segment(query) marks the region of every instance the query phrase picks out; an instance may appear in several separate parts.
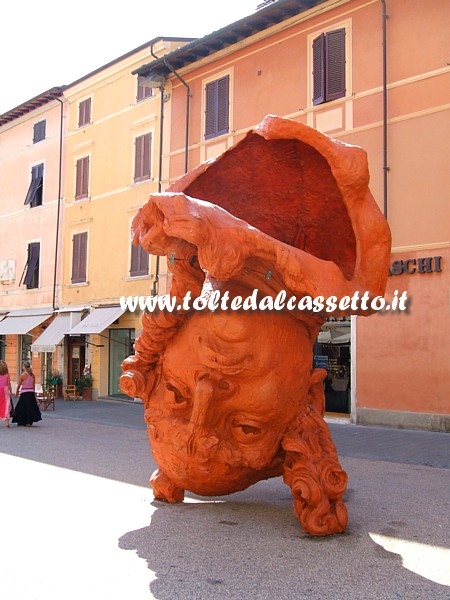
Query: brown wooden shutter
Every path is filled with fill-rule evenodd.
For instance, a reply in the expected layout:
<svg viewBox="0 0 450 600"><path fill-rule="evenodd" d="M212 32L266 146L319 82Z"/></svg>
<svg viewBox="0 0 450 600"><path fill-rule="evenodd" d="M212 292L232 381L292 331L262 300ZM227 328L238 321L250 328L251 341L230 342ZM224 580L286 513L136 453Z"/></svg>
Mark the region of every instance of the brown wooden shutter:
<svg viewBox="0 0 450 600"><path fill-rule="evenodd" d="M30 204L30 207L38 206L42 204L43 192L43 181L44 165L40 164L32 167L31 174L31 181L24 203L24 205Z"/></svg>
<svg viewBox="0 0 450 600"><path fill-rule="evenodd" d="M44 120L34 124L33 133L33 143L36 143L45 139L46 127L46 120Z"/></svg>
<svg viewBox="0 0 450 600"><path fill-rule="evenodd" d="M81 127L85 125L90 124L91 120L91 98L89 98L79 103L79 112L78 127Z"/></svg>
<svg viewBox="0 0 450 600"><path fill-rule="evenodd" d="M146 180L150 178L151 170L151 133L148 133L136 138L135 143L135 166L134 181L136 182Z"/></svg>
<svg viewBox="0 0 450 600"><path fill-rule="evenodd" d="M87 198L89 193L89 155L78 160L76 164L76 182L75 199Z"/></svg>
<svg viewBox="0 0 450 600"><path fill-rule="evenodd" d="M140 85L140 81L141 81L146 78L139 76L137 78L137 101L140 101L152 96L153 96L153 89L149 87Z"/></svg>
<svg viewBox="0 0 450 600"><path fill-rule="evenodd" d="M217 135L228 133L229 125L229 76L219 79L217 83Z"/></svg>
<svg viewBox="0 0 450 600"><path fill-rule="evenodd" d="M80 102L79 107L78 128L84 125L84 102Z"/></svg>
<svg viewBox="0 0 450 600"><path fill-rule="evenodd" d="M34 289L39 287L39 268L40 246L40 242L30 243L28 246L28 252L27 269L24 280L25 285L30 289Z"/></svg>
<svg viewBox="0 0 450 600"><path fill-rule="evenodd" d="M313 42L313 106L325 102L325 36L323 34L316 38Z"/></svg>
<svg viewBox="0 0 450 600"><path fill-rule="evenodd" d="M151 167L150 163L151 145L151 134L149 133L144 135L144 143L143 170L143 175L146 179L150 178Z"/></svg>
<svg viewBox="0 0 450 600"><path fill-rule="evenodd" d="M140 246L136 246L132 245L131 250L131 257L130 276L133 277L139 276L148 275L149 254Z"/></svg>
<svg viewBox="0 0 450 600"><path fill-rule="evenodd" d="M83 197L87 197L88 196L89 174L89 160L90 162L89 156L82 158L83 163L83 167L82 190Z"/></svg>
<svg viewBox="0 0 450 600"><path fill-rule="evenodd" d="M87 231L82 233L73 235L73 244L72 267L72 274L71 283L82 283L86 281L87 252Z"/></svg>
<svg viewBox="0 0 450 600"><path fill-rule="evenodd" d="M229 127L229 75L207 84L205 88L205 139L228 133Z"/></svg>
<svg viewBox="0 0 450 600"><path fill-rule="evenodd" d="M135 170L134 179L135 181L139 180L142 176L142 151L143 141L142 136L135 138Z"/></svg>
<svg viewBox="0 0 450 600"><path fill-rule="evenodd" d="M344 28L327 33L325 50L326 58L326 73L325 88L326 100L328 101L345 96L345 28Z"/></svg>
<svg viewBox="0 0 450 600"><path fill-rule="evenodd" d="M205 138L207 139L216 135L215 118L215 111L216 81L206 84L205 92L206 96L205 101Z"/></svg>

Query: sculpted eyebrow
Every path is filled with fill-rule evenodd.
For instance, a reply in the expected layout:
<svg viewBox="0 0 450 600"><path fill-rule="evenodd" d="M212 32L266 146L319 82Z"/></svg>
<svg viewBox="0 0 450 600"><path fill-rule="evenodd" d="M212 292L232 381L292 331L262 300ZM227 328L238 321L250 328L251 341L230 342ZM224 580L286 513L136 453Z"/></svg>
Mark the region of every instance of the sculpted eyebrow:
<svg viewBox="0 0 450 600"><path fill-rule="evenodd" d="M206 345L201 348L200 355L200 359L203 364L209 368L216 369L220 368L221 373L228 375L232 375L244 373L247 371L255 373L254 357L246 348L245 351L237 352L234 348L234 351L230 353L225 353Z"/></svg>

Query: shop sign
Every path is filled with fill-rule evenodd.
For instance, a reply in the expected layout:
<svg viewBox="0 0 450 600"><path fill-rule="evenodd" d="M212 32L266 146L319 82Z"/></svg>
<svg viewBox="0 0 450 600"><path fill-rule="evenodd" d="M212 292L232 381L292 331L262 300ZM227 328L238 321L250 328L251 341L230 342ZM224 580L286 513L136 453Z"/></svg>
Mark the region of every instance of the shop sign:
<svg viewBox="0 0 450 600"><path fill-rule="evenodd" d="M435 256L437 257L414 258L410 259L398 260L393 261L389 269L389 275L400 275L404 273L410 274L421 273L441 272L441 256Z"/></svg>

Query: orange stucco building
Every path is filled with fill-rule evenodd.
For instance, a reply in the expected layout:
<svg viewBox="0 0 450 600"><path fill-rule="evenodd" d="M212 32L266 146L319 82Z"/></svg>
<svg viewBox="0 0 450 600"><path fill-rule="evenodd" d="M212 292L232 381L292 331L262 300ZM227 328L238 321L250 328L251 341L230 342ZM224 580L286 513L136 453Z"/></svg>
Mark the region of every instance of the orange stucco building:
<svg viewBox="0 0 450 600"><path fill-rule="evenodd" d="M1 183L0 238L0 311L2 318L0 325L0 353L7 362L13 386L21 374L21 361L30 361L39 384L45 383L46 378L61 367L61 353L33 352L33 344L50 324L61 297L60 277L62 262L62 240L60 234L64 216L60 204L64 174L62 151L64 142L62 88L53 88L0 116L0 179Z"/></svg>
<svg viewBox="0 0 450 600"><path fill-rule="evenodd" d="M331 384L327 410L349 415L354 422L444 430L449 428L450 365L449 304L450 213L447 186L450 151L450 68L448 64L450 5L444 0L426 4L417 0L411 2L347 0L329 2L278 0L247 17L139 69L139 74L150 79L163 75L172 95L171 120L165 131L169 148L164 155L166 187L184 172L185 163L189 169L227 149L270 113L295 119L344 142L361 146L368 152L372 192L391 225L393 262L386 296L407 291L409 296L408 311L380 314L369 318L353 317L350 323L329 321L317 346L317 364L328 368Z"/></svg>

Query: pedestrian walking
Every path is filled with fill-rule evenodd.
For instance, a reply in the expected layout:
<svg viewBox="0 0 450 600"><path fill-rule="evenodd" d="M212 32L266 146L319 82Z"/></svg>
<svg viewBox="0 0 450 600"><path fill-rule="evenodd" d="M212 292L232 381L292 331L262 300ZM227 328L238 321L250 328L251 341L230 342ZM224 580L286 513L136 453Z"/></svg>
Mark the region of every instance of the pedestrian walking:
<svg viewBox="0 0 450 600"><path fill-rule="evenodd" d="M31 366L29 362L23 362L22 367L23 371L19 379L15 395L20 397L16 405L12 422L17 424L19 426L30 426L35 422L42 420L41 413L38 406L35 393L35 376L32 371Z"/></svg>
<svg viewBox="0 0 450 600"><path fill-rule="evenodd" d="M12 396L12 391L10 378L7 364L4 360L0 360L0 418L4 420L6 428L9 428L11 400Z"/></svg>

